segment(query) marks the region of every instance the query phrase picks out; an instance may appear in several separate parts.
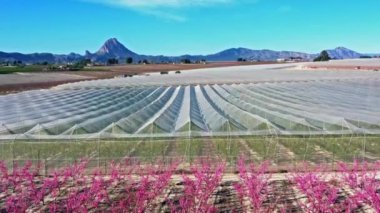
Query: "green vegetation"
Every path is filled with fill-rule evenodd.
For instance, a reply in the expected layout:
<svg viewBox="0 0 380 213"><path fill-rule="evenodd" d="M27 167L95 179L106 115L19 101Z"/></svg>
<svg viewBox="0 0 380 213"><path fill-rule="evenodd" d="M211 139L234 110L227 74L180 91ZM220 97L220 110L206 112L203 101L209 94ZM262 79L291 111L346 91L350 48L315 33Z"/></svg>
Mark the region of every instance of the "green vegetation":
<svg viewBox="0 0 380 213"><path fill-rule="evenodd" d="M183 158L189 161L193 161L197 156L201 156L202 154L202 140L200 139L184 139L182 140L175 140L174 144L175 142L174 150L171 150L172 154L171 157L175 157L176 156L180 158Z"/></svg>
<svg viewBox="0 0 380 213"><path fill-rule="evenodd" d="M235 161L237 156L238 157L241 153L242 155L241 150L242 149L241 144L236 141L236 138L217 138L219 139L215 139L214 141L218 154L219 155L231 163Z"/></svg>
<svg viewBox="0 0 380 213"><path fill-rule="evenodd" d="M140 60L139 59L138 64L150 64L150 62L146 59L142 60Z"/></svg>
<svg viewBox="0 0 380 213"><path fill-rule="evenodd" d="M246 137L248 138L244 138L244 140L252 151L253 152L258 154L257 158L258 157L259 157L264 160L268 160L275 156L276 150L276 144L274 143L269 139L262 138L258 137Z"/></svg>
<svg viewBox="0 0 380 213"><path fill-rule="evenodd" d="M110 65L115 65L119 63L118 59L114 58L111 58L107 60L107 64Z"/></svg>
<svg viewBox="0 0 380 213"><path fill-rule="evenodd" d="M298 161L307 161L315 163L322 163L327 161L332 160L333 154L332 154L328 152L324 152L324 150L320 150L316 145L316 141L325 140L322 138L316 138L318 139L312 138L307 137L305 138L283 138L279 139L279 143L295 154L295 160ZM326 158L330 158L331 159L326 159ZM334 139L329 139L332 140Z"/></svg>
<svg viewBox="0 0 380 213"><path fill-rule="evenodd" d="M373 57L368 55L367 55L364 55L360 56L360 58L365 59L371 59Z"/></svg>
<svg viewBox="0 0 380 213"><path fill-rule="evenodd" d="M132 64L133 62L133 58L132 57L128 57L126 60L126 64Z"/></svg>
<svg viewBox="0 0 380 213"><path fill-rule="evenodd" d="M82 60L73 64L74 65L69 65L70 70L71 69L75 69L82 70L83 68L87 66L87 64L91 64L93 62L89 59L85 59L83 60Z"/></svg>
<svg viewBox="0 0 380 213"><path fill-rule="evenodd" d="M55 165L60 162L69 162L83 158L109 160L122 160L128 158L132 158L141 161L151 161L157 159L169 160L178 159L192 162L200 156L215 159L223 159L233 164L240 155L244 155L254 161L258 162L266 160L278 165L284 165L302 161L308 161L314 163L328 163L340 161L345 161L350 162L355 159L371 161L380 160L380 137L345 136L307 137L268 137L247 136L243 137L216 137L176 138L136 138L107 140L103 139L79 140L58 140L54 141L48 140L33 140L0 141L0 160L14 161L35 160L42 160L51 161Z"/></svg>
<svg viewBox="0 0 380 213"><path fill-rule="evenodd" d="M321 61L327 61L331 60L331 59L327 51L325 50L323 50L318 57L314 59L314 62Z"/></svg>
<svg viewBox="0 0 380 213"><path fill-rule="evenodd" d="M34 72L55 71L83 71L81 70L88 71L105 71L109 70L102 67L86 67L87 65L92 63L90 59L85 59L72 64L66 64L62 65L56 64L50 64L46 62L34 64L35 65L28 65L22 64L22 62L21 61L8 64L3 62L3 66L0 66L0 74L8 74L20 72Z"/></svg>
<svg viewBox="0 0 380 213"><path fill-rule="evenodd" d="M192 63L190 59L185 58L183 59L182 59L179 61L183 64L191 64Z"/></svg>
<svg viewBox="0 0 380 213"><path fill-rule="evenodd" d="M49 67L45 65L19 65L17 66L0 66L0 74L7 74L19 72L40 72L45 70Z"/></svg>

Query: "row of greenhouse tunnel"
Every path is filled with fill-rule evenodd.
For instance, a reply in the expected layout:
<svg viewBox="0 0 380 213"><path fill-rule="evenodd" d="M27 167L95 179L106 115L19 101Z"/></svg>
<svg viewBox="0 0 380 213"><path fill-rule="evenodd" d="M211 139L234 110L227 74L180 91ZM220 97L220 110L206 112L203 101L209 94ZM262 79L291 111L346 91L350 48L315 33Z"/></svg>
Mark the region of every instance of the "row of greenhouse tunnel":
<svg viewBox="0 0 380 213"><path fill-rule="evenodd" d="M365 82L357 89L349 92L345 88L351 87L353 83L349 81L333 83L313 81L312 82L247 84L239 84L164 86L141 86L143 87L67 89L32 91L0 97L0 106L7 110L1 110L0 119L0 138L15 137L23 138L28 137L41 138L58 137L63 138L100 136L115 137L148 135L157 136L220 135L233 134L255 135L266 134L377 134L380 129L380 111L378 105L380 101L380 97L373 85Z"/></svg>

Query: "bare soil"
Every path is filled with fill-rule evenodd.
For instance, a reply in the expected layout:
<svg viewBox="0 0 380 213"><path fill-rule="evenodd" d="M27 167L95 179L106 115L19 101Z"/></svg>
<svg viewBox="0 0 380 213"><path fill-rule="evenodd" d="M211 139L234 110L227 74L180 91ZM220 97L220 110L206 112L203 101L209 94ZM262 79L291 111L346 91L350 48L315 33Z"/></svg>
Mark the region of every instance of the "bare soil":
<svg viewBox="0 0 380 213"><path fill-rule="evenodd" d="M13 75L10 81L0 81L0 95L3 94L14 93L28 90L45 89L53 87L61 84L70 83L86 80L115 78L115 76L126 75L141 75L146 73L168 71L180 71L196 69L222 67L251 65L272 64L277 62L214 62L216 63L198 64L151 64L143 65L145 64L133 65L122 65L98 67L90 67L83 71L65 71L59 72L55 71L47 72L33 72L34 79L26 82L25 79L18 80L17 73L0 75L0 78L6 79L9 75ZM53 75L57 75L57 73L61 74L65 74L78 77L59 79L52 80L49 76ZM40 76L40 78L36 80L36 76Z"/></svg>
<svg viewBox="0 0 380 213"><path fill-rule="evenodd" d="M46 89L62 84L71 83L80 81L85 80L91 80L91 78L87 79L83 79L79 80L80 79L71 80L55 81L43 82L23 83L16 83L4 85L0 85L0 95L2 94L6 94L19 92L23 91L39 89Z"/></svg>

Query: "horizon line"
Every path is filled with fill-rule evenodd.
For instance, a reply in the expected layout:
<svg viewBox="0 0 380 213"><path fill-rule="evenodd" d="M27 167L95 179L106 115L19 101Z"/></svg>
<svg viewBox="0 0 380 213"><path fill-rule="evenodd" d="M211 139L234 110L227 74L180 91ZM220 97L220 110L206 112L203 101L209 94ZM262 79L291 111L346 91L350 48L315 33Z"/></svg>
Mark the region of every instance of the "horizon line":
<svg viewBox="0 0 380 213"><path fill-rule="evenodd" d="M266 50L278 52L283 52L285 51L302 53L307 54L318 54L323 51L326 50L333 50L341 48L343 48L351 50L361 54L380 54L378 53L364 52L358 51L341 45L337 45L335 48L322 49L318 52L313 52L298 50L280 49L282 50L267 48L259 48L255 49L253 48L240 46L225 48L215 52L203 53L204 54L194 53L170 54L159 54L143 53L133 50L130 49L121 42L115 37L111 37L104 42L101 47L94 51L94 52L87 50L81 51L84 53L79 53L74 51L66 52L59 52L59 53L52 51L37 51L25 52L14 50L16 51L4 51L0 49L0 52L7 53L33 54L45 54L62 55L77 54L83 56L85 55L87 51L91 53L92 54L96 53L107 41L114 39L117 41L129 50L140 55L155 56L163 56L172 57L188 55L197 56L205 56L219 53L227 50L234 49L246 49L260 51Z"/></svg>

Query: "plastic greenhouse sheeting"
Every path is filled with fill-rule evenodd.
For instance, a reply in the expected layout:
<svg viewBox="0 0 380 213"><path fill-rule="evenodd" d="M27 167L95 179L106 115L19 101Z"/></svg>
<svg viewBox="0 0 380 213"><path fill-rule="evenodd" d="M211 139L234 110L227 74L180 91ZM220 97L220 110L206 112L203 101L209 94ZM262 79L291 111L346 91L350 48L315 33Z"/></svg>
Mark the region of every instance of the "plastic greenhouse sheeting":
<svg viewBox="0 0 380 213"><path fill-rule="evenodd" d="M202 84L164 85L150 82L139 85L126 80L127 84L123 86L123 79L110 79L98 81L88 81L64 85L48 90L31 91L0 96L0 139L24 138L58 139L89 138L102 137L106 138L160 136L165 137L202 135L207 136L230 135L278 135L357 134L380 134L380 80L375 78L355 79L333 80L329 79L273 82Z"/></svg>
<svg viewBox="0 0 380 213"><path fill-rule="evenodd" d="M200 131L207 132L208 128L204 121L204 119L203 115L200 111L199 104L195 94L195 90L194 87L186 86L184 95L180 110L175 125L175 131L178 132L182 132L190 134L194 131Z"/></svg>

